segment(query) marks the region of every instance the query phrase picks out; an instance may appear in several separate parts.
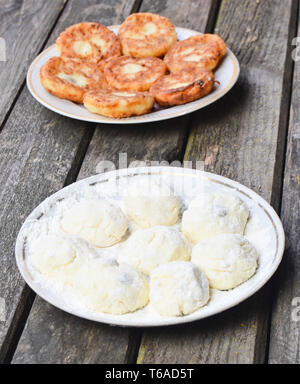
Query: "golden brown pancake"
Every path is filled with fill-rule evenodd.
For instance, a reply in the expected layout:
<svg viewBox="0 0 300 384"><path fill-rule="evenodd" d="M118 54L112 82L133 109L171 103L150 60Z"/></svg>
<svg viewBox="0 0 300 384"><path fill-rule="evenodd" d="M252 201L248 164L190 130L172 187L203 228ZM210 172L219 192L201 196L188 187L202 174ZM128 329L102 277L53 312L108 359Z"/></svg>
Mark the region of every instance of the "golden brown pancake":
<svg viewBox="0 0 300 384"><path fill-rule="evenodd" d="M92 91L85 94L84 99L84 105L90 112L114 118L123 118L133 116L146 114L151 110L154 104L154 98L149 92L126 92L118 90L119 91Z"/></svg>
<svg viewBox="0 0 300 384"><path fill-rule="evenodd" d="M121 55L121 46L118 37L106 27L97 23L84 22L82 23L76 24L66 29L65 31L61 33L56 42L60 55L65 58L76 59L98 64L103 60L105 60L111 57L116 57Z"/></svg>
<svg viewBox="0 0 300 384"><path fill-rule="evenodd" d="M144 58L135 58L127 56L120 57L109 60L104 69L104 74L107 81L110 86L116 89L132 91L146 91L160 78L165 75L167 70L166 66L162 60L154 57Z"/></svg>
<svg viewBox="0 0 300 384"><path fill-rule="evenodd" d="M150 89L150 93L154 96L156 102L163 106L171 106L184 104L198 99L207 95L213 90L214 84L214 76L212 72L208 71L195 71L183 70L173 74L167 75L158 80Z"/></svg>
<svg viewBox="0 0 300 384"><path fill-rule="evenodd" d="M160 57L166 54L171 46L177 39L177 35L174 26L169 19L152 13L136 13L128 17L121 26L119 32L119 37L121 42L123 55L137 57Z"/></svg>
<svg viewBox="0 0 300 384"><path fill-rule="evenodd" d="M83 97L86 92L92 89L102 89L108 87L103 74L103 73L98 65L70 60L66 60L60 57L53 57L41 67L40 74L41 82L45 89L57 97L70 100L79 103L83 103Z"/></svg>
<svg viewBox="0 0 300 384"><path fill-rule="evenodd" d="M195 69L214 70L226 54L226 45L222 39L216 34L205 34L203 35L199 34L173 44L163 60L165 62L170 72L176 72L185 69Z"/></svg>

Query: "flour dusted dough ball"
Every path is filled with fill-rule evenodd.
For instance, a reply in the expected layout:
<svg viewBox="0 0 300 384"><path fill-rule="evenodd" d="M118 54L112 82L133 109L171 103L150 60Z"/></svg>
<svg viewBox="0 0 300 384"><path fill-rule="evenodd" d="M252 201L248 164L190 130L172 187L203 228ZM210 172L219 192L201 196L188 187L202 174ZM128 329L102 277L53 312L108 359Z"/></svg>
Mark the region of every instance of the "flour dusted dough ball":
<svg viewBox="0 0 300 384"><path fill-rule="evenodd" d="M42 274L49 277L53 277L66 283L70 282L74 273L76 273L77 250L73 242L65 236L52 234L50 235L42 235L33 241L30 246L30 261L32 266Z"/></svg>
<svg viewBox="0 0 300 384"><path fill-rule="evenodd" d="M129 264L140 270L146 274L150 274L153 269L160 265L173 261L181 260L186 261L190 260L190 246L179 231L173 228L160 226L156 226L151 228L134 232L125 244L123 251L119 259L121 261Z"/></svg>
<svg viewBox="0 0 300 384"><path fill-rule="evenodd" d="M249 212L242 201L238 197L229 194L216 192L217 193L207 193L199 195L196 199L191 202L187 211L184 212L182 222L182 230L185 235L191 242L196 243L209 237L224 233L231 233L244 234L245 227L249 216Z"/></svg>
<svg viewBox="0 0 300 384"><path fill-rule="evenodd" d="M209 299L209 284L205 274L198 269L195 265L189 262L178 261L176 262L171 262L160 266L151 272L150 287L150 302L159 314L166 316L178 316L187 315L195 311L206 304Z"/></svg>
<svg viewBox="0 0 300 384"><path fill-rule="evenodd" d="M65 211L61 220L61 227L66 233L79 236L97 247L107 247L119 242L125 234L128 228L128 221L120 208L112 205L108 202L104 200L82 200L82 201L75 203L72 207Z"/></svg>
<svg viewBox="0 0 300 384"><path fill-rule="evenodd" d="M198 266L206 275L209 281L211 287L220 290L228 290L236 287L249 279L256 272L258 261L258 255L255 249L246 238L241 235L235 234L222 234L205 240L199 243L193 248L192 255L192 262Z"/></svg>
<svg viewBox="0 0 300 384"><path fill-rule="evenodd" d="M149 288L147 280L145 276L130 266L125 264L118 264L114 258L106 257L96 259L92 259L82 265L78 272L76 280L76 287L82 297L89 308L94 311L120 315L138 310L148 304L149 298Z"/></svg>
<svg viewBox="0 0 300 384"><path fill-rule="evenodd" d="M125 192L123 199L126 212L135 223L141 228L149 228L153 226L160 225L170 226L176 224L179 218L181 206L180 201L174 194L168 185L155 181L150 178L146 179L142 177L137 179L131 183Z"/></svg>

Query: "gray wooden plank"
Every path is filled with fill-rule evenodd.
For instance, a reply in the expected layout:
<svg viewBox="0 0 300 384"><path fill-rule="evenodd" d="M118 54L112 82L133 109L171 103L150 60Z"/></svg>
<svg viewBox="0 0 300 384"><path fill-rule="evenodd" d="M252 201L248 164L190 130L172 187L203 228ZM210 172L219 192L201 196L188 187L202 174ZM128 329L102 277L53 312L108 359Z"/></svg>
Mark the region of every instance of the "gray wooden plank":
<svg viewBox="0 0 300 384"><path fill-rule="evenodd" d="M300 94L300 74L299 55L297 52L294 72L292 100L290 112L290 118L289 131L284 179L284 185L282 198L281 217L284 226L287 242L286 250L283 261L280 267L274 287L274 301L271 319L271 328L269 354L269 363L274 364L300 364L300 263L299 259L300 251L299 235L300 231L300 126L300 116L299 106ZM298 37L300 34L300 16L298 22Z"/></svg>
<svg viewBox="0 0 300 384"><path fill-rule="evenodd" d="M0 141L0 215L1 223L6 223L0 227L1 260L0 281L0 292L1 302L5 302L6 306L5 315L0 320L0 361L4 361L11 352L23 322L24 302L28 296L28 292L17 270L14 259L14 245L17 233L22 223L31 210L45 198L75 179L83 157L94 130L94 125L61 117L39 105L29 94L24 88L2 131ZM54 41L59 32L71 24L84 20L95 20L108 24L119 22L124 18L135 1L117 0L102 1L90 0L83 2L79 0L73 0L68 3L49 41ZM35 349L35 359L46 362L52 360ZM101 336L101 329L99 329L97 342L104 345L105 341ZM46 310L40 313L41 317L47 315ZM19 362L24 357L21 352L19 356ZM80 332L79 325L74 328ZM109 334L106 339L109 343Z"/></svg>
<svg viewBox="0 0 300 384"><path fill-rule="evenodd" d="M56 119L54 114L33 101L26 89L21 95L1 134L0 147L0 192L1 200L0 219L2 224L0 229L1 255L0 288L0 297L6 303L5 314L0 323L1 360L4 359L13 339L18 320L21 315L19 312L23 310L22 302L28 293L24 290L24 283L18 272L14 259L14 245L18 231L25 218L35 206L50 194L61 188L65 183L71 168L76 166L75 162L78 155L78 148L84 144L85 130L92 130L89 126L75 126L71 120L65 119Z"/></svg>
<svg viewBox="0 0 300 384"><path fill-rule="evenodd" d="M215 31L222 36L238 57L241 64L241 78L231 93L214 105L193 115L185 160L203 161L206 170L227 176L244 184L255 190L278 209L282 178L281 178L290 86L289 79L292 67L290 60L290 39L295 33L295 21L297 5L295 1L254 1L224 0L221 5ZM269 288L265 287L256 295L236 308L214 317L188 326L150 330L146 332L142 341L138 363L261 363L265 360L270 304Z"/></svg>
<svg viewBox="0 0 300 384"><path fill-rule="evenodd" d="M71 364L77 363L88 364L97 362L106 363L123 363L128 347L128 342L127 331L121 328L115 327L106 327L102 328L99 324L75 317L65 313L49 304L38 299L38 304L33 306L30 316L30 321L25 331L25 339L23 337L18 347L13 363L26 364L40 363Z"/></svg>
<svg viewBox="0 0 300 384"><path fill-rule="evenodd" d="M24 82L27 69L30 63L40 50L44 44L56 20L63 8L67 0L37 0L27 0L21 2L17 0L0 0L0 38L5 41L5 46L1 43L1 49L5 49L5 54L2 53L0 61L0 87L1 91L0 106L0 128L21 87Z"/></svg>
<svg viewBox="0 0 300 384"><path fill-rule="evenodd" d="M201 0L197 1L189 0L190 1L174 0L143 0L142 4L140 8L140 12L152 12L170 18L174 25L179 27L183 27L196 30L196 31L203 32L210 30L213 26L216 17L216 13L218 6L218 1L210 1L212 0L205 1Z"/></svg>
<svg viewBox="0 0 300 384"><path fill-rule="evenodd" d="M78 335L89 333L91 344L84 343L82 339L78 337L78 344L74 345L74 339L67 341L66 330L70 319L68 315L62 314L60 318L50 315L55 309L47 305L39 298L35 302L13 360L14 363L23 362L53 362L66 361L70 350L85 350L84 356L75 353L72 357L71 362L106 362L106 340L113 338L114 342L120 345L121 354L108 356L111 362L130 361L134 358L134 352L139 342L139 336L135 337L135 333L124 329L122 333L112 331L110 327L98 324L94 329L93 323L85 322L75 318ZM127 153L128 161L136 160L154 160L159 161L163 160L172 161L182 157L185 142L184 138L186 127L186 118L180 118L169 122L132 126L101 125L97 126L95 134L91 143L79 174L79 178L87 177L100 171L99 164L104 160L114 161L117 165L119 153ZM148 0L142 3L141 11L153 11L167 16L169 11L174 16L173 20L176 24L180 22L182 26L190 26L201 31L205 30L212 17L212 11L215 7L215 2L191 0L183 5L191 10L184 18L175 11L180 4L179 0L174 1L156 2L157 9L153 7L153 2ZM53 325L56 331L61 336L56 338L57 342L51 344L51 348L39 348L37 342L39 335L44 334L43 323L47 323L49 316L53 321ZM51 342L51 333L44 341L44 345ZM194 16L195 4L199 6L198 15ZM128 340L128 350L125 350L126 343L121 343L124 338ZM34 313L38 313L42 321L37 321ZM193 22L192 26L188 20L188 14Z"/></svg>

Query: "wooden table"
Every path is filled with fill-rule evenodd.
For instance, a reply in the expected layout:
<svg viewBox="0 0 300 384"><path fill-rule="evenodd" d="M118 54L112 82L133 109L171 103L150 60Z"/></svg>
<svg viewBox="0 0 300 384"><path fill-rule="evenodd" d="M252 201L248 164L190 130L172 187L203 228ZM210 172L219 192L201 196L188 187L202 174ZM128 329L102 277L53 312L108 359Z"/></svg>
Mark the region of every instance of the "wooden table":
<svg viewBox="0 0 300 384"><path fill-rule="evenodd" d="M300 64L292 59L292 38L297 36L298 2L291 0L222 0L37 0L0 0L0 36L6 42L6 62L0 62L0 252L1 256L0 279L0 361L18 363L284 363L300 363L300 240L300 211L299 207L300 181ZM129 162L136 160L151 161L203 161L206 170L227 176L250 187L270 202L281 215L287 236L287 247L284 260L274 278L254 296L240 305L212 318L181 326L153 329L127 329L102 325L71 316L46 303L29 290L19 274L14 259L14 244L21 225L32 209L48 196L68 184L96 173L97 166L102 159L117 163L119 154L127 152ZM131 13L139 11L148 11L167 16L178 26L220 34L240 60L241 76L236 86L227 96L213 105L191 115L163 122L135 126L97 125L64 118L44 108L31 97L25 85L25 77L29 64L42 49L53 43L60 32L68 26L80 21L98 21L106 25L119 24Z"/></svg>

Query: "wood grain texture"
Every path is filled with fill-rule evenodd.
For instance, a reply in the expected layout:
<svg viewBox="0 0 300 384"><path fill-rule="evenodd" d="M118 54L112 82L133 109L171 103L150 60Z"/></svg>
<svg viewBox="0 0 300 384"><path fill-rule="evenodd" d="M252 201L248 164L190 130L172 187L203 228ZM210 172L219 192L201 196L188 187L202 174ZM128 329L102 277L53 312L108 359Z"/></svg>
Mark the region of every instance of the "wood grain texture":
<svg viewBox="0 0 300 384"><path fill-rule="evenodd" d="M286 160L283 192L282 199L281 217L285 231L287 244L283 260L278 272L274 286L274 301L271 322L270 347L269 350L269 363L274 364L300 364L300 261L299 257L300 253L300 244L299 240L300 226L300 113L299 109L300 91L300 64L299 59L295 63L292 98ZM300 22L297 35L300 36Z"/></svg>
<svg viewBox="0 0 300 384"><path fill-rule="evenodd" d="M231 309L216 316L193 323L178 326L148 329L143 336L137 362L139 364L209 364L242 363L248 364L252 362L253 354L253 333L255 330L257 337L261 337L267 324L259 313L255 316L249 317L249 300L239 305L239 320L236 319L236 309ZM262 297L258 294L252 298L256 307L263 308Z"/></svg>
<svg viewBox="0 0 300 384"><path fill-rule="evenodd" d="M0 323L1 360L3 359L13 337L11 328L16 326L16 321L19 317L19 307L23 298L24 283L16 267L14 257L14 245L19 228L32 209L50 194L61 188L65 183L71 169L76 167L76 161L79 161L78 154L78 148L84 146L85 134L93 128L86 126L75 126L71 120L64 118L57 119L54 114L33 101L31 96L24 90L2 131L0 141L0 219L3 224L0 229L1 257L0 284L0 297L6 301L6 316Z"/></svg>
<svg viewBox="0 0 300 384"><path fill-rule="evenodd" d="M14 0L0 0L0 38L5 40L6 61L0 61L0 87L1 91L0 106L0 128L11 107L25 79L27 69L30 63L43 46L51 29L64 6L66 0L48 0L44 1L28 0L24 1Z"/></svg>
<svg viewBox="0 0 300 384"><path fill-rule="evenodd" d="M133 361L139 341L139 333L127 330L116 330L104 325L99 324L95 327L93 323L87 322L74 318L62 313L59 317L51 315L57 311L38 298L35 302L12 363L57 362L71 362L75 363L88 362L100 363L109 361L113 363ZM79 178L88 177L101 170L101 161L112 161L117 165L119 153L127 153L129 163L134 160L154 160L159 161L166 160L170 162L183 156L183 151L185 143L183 129L186 129L186 117L168 122L132 126L98 125L80 171ZM201 1L202 6L199 10L192 27L201 30L205 30L205 25L210 17L210 14L207 1ZM38 342L40 335L44 335L49 316L52 320L51 324L56 331L57 337L52 341L51 331L42 344L46 347L41 348ZM165 2L165 8L156 10L162 14L167 14L168 10L172 10L179 5L179 1ZM67 338L67 331L70 320L75 326L77 338ZM156 12L151 1L147 1L141 7L142 11L150 10ZM186 6L199 4L199 1L189 1ZM182 26L190 26L186 17L186 21L182 20ZM89 341L85 340L81 335L89 335ZM193 7L190 16L195 13ZM47 348L46 344L51 344L51 348ZM113 350L111 354L106 353Z"/></svg>
<svg viewBox="0 0 300 384"><path fill-rule="evenodd" d="M25 308L23 304L28 295L28 289L24 288L24 283L18 272L14 259L14 244L19 228L31 210L45 198L65 185L75 180L88 144L94 131L94 125L64 118L42 107L29 95L28 91L24 88L0 135L0 216L1 222L6 224L0 227L1 260L0 281L0 298L5 301L6 307L5 315L0 324L0 361L5 360L17 335ZM53 42L61 30L76 22L86 20L96 20L106 24L119 23L135 1L116 0L104 1L90 0L83 2L79 0L73 0L68 3L50 39L49 44ZM34 356L32 361L47 362L51 361L51 351L46 355L40 352L40 344L33 343L43 336L40 332L33 340L30 332L23 337L16 356L19 361L23 360L22 347L27 350L28 356ZM36 303L40 315L44 322L48 321L48 309L40 299ZM35 332L39 330L37 324L29 321ZM64 352L67 357L70 352L64 348ZM56 354L52 354L52 361L55 362ZM119 350L126 354L128 348ZM84 346L81 342L80 346L84 351ZM58 361L65 360L57 356ZM32 355L28 352L32 347ZM120 338L118 343L122 345Z"/></svg>
<svg viewBox="0 0 300 384"><path fill-rule="evenodd" d="M140 8L140 12L152 12L170 18L174 25L191 29L201 32L203 32L211 30L216 17L216 13L218 6L218 1L210 0L206 1L200 0L197 1L193 0L184 1L180 0L143 0L142 4Z"/></svg>
<svg viewBox="0 0 300 384"><path fill-rule="evenodd" d="M236 86L225 98L205 109L193 114L191 124L191 134L189 138L185 159L204 162L205 170L224 175L240 182L253 189L278 208L280 198L282 165L287 122L291 69L289 45L291 36L295 33L294 27L297 5L295 1L255 1L223 0L217 22L216 32L222 36L241 62L241 76ZM186 326L167 329L150 330L146 332L142 341L138 363L263 363L265 358L268 328L268 317L270 309L270 289L266 287L246 302L231 310L212 318Z"/></svg>
<svg viewBox="0 0 300 384"><path fill-rule="evenodd" d="M38 299L38 304L33 306L28 323L24 332L25 338L22 339L17 350L13 363L26 364L38 363L72 364L76 363L87 364L98 362L104 363L118 363L122 364L128 347L127 331L121 328L113 327L106 327L102 328L99 324L84 320L65 313L49 304Z"/></svg>

